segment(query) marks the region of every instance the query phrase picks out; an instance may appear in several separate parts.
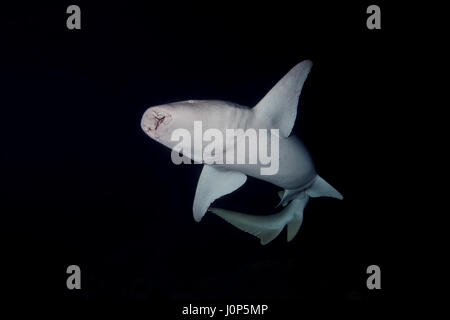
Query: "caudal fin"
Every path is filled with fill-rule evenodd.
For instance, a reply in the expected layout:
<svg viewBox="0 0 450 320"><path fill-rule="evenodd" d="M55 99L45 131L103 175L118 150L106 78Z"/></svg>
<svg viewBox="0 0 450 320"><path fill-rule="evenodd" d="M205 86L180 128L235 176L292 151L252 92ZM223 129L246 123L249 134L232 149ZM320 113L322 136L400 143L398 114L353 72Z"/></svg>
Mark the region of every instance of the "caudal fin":
<svg viewBox="0 0 450 320"><path fill-rule="evenodd" d="M259 238L262 245L269 243L279 235L283 229L285 225L288 225L288 231L287 240L290 241L294 238L301 226L303 219L303 210L307 203L309 198L306 194L293 200L280 212L276 214L264 216L258 216L217 208L209 208L208 210L214 213L226 221L238 228Z"/></svg>
<svg viewBox="0 0 450 320"><path fill-rule="evenodd" d="M295 211L291 221L288 223L287 228L287 241L289 242L295 237L299 230L302 224L303 220L303 211L309 199L310 198L306 195L302 198L297 198L293 200L292 201L289 205L293 205L295 207Z"/></svg>
<svg viewBox="0 0 450 320"><path fill-rule="evenodd" d="M208 210L214 213L226 221L238 228L259 238L262 245L269 243L278 236L287 224L287 241L291 241L297 234L303 222L303 211L310 197L331 197L343 200L343 196L334 188L318 175L310 187L302 191L296 190L287 190L278 193L281 199L280 205L285 207L277 214L262 216L258 216L217 208L210 207Z"/></svg>

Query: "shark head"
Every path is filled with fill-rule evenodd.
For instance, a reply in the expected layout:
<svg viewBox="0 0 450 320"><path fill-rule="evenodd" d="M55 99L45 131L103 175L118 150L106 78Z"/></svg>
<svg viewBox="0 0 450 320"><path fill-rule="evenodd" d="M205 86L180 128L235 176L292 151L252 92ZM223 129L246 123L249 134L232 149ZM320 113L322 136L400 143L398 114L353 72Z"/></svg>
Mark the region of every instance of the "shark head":
<svg viewBox="0 0 450 320"><path fill-rule="evenodd" d="M143 115L141 121L141 127L144 132L153 139L157 141L160 141L170 133L172 125L171 124L175 115L174 108L169 104L167 104L148 108Z"/></svg>
<svg viewBox="0 0 450 320"><path fill-rule="evenodd" d="M191 108L197 104L194 100L187 100L189 101L184 101L155 106L148 108L143 115L141 121L141 127L144 132L153 139L169 147L172 147L173 141L171 140L171 136L174 130L185 127L187 120L193 119L194 115L193 108Z"/></svg>
<svg viewBox="0 0 450 320"><path fill-rule="evenodd" d="M217 100L187 100L185 101L174 102L166 104L154 106L147 109L143 115L141 121L141 127L144 132L154 140L172 149L178 144L177 134L177 130L182 129L186 130L192 133L194 129L195 122L201 122L205 129L210 128L222 128L224 115L228 113L229 107L235 105L230 103ZM216 116L211 116L213 114Z"/></svg>

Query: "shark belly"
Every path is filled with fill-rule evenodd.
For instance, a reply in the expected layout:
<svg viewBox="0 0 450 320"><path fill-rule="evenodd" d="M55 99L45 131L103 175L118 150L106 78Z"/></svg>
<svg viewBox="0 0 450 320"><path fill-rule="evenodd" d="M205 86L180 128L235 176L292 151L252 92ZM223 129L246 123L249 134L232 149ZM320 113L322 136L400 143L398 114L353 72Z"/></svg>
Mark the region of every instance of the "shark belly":
<svg viewBox="0 0 450 320"><path fill-rule="evenodd" d="M307 149L298 137L292 135L287 138L280 140L280 155L279 170L277 174L272 176L259 175L259 179L265 180L285 189L299 189L308 187L315 178L317 174L311 157Z"/></svg>
<svg viewBox="0 0 450 320"><path fill-rule="evenodd" d="M214 165L216 166L232 170L241 172L247 175L273 184L288 190L307 188L314 180L317 175L311 156L300 139L295 136L291 136L287 138L280 138L279 145L279 164L278 173L271 175L265 175L261 174L261 167L264 167L260 163L256 164L232 164Z"/></svg>

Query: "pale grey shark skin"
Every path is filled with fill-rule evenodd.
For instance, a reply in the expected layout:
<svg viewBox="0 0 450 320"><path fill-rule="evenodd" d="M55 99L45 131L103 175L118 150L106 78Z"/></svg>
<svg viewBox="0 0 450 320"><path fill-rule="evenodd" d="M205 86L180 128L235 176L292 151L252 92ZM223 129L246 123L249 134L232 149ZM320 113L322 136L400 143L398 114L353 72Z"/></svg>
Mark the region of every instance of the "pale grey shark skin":
<svg viewBox="0 0 450 320"><path fill-rule="evenodd" d="M141 127L151 138L173 150L177 143L170 138L175 129L184 128L194 135L194 121L201 121L204 131L211 128L219 130L225 135L225 129L269 129L279 129L279 171L271 175L261 175L261 164L235 164L205 165L198 183L193 208L195 221L199 221L208 210L216 214L237 227L260 238L262 244L266 244L275 238L287 224L288 226L288 241L292 240L300 228L303 218L303 210L310 197L327 196L342 199L342 195L317 175L311 156L300 139L291 133L296 118L299 95L312 65L308 59L297 65L286 74L253 109L220 100L191 100L171 103L152 107L146 110L141 121ZM267 216L255 216L209 207L214 200L239 188L246 180L247 175L279 186L285 190L280 196L281 200L280 204L285 207L280 213ZM199 150L194 150L192 154L184 155L198 162L204 160L195 156ZM224 145L223 152L225 154L236 145ZM203 148L210 142L203 141Z"/></svg>
<svg viewBox="0 0 450 320"><path fill-rule="evenodd" d="M255 125L254 110L247 107L240 106L229 102L209 100L190 100L152 107L144 113L141 126L146 133L155 140L172 149L178 142L170 140L171 134L175 129L182 128L187 130L194 136L194 121L202 121L204 130L212 128L221 130L225 137L225 130L230 128L246 130L250 128L261 129L266 127ZM271 175L261 175L260 164L223 164L214 166L241 172L245 174L271 183L285 189L296 189L309 184L317 175L311 158L304 144L296 136L292 135L279 140L279 150L280 160L278 173ZM203 149L210 142L204 142ZM164 120L157 120L163 116Z"/></svg>

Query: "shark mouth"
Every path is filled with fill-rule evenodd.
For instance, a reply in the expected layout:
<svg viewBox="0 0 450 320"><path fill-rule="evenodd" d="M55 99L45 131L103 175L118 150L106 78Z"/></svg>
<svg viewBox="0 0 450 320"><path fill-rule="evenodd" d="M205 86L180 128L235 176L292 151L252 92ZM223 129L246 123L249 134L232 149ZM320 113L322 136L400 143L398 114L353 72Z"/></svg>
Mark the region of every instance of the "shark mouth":
<svg viewBox="0 0 450 320"><path fill-rule="evenodd" d="M166 112L158 110L151 110L149 114L146 114L145 118L143 120L143 127L145 132L153 138L157 139L158 137L159 139L158 130L159 130L166 125L172 120L172 118L170 114Z"/></svg>

